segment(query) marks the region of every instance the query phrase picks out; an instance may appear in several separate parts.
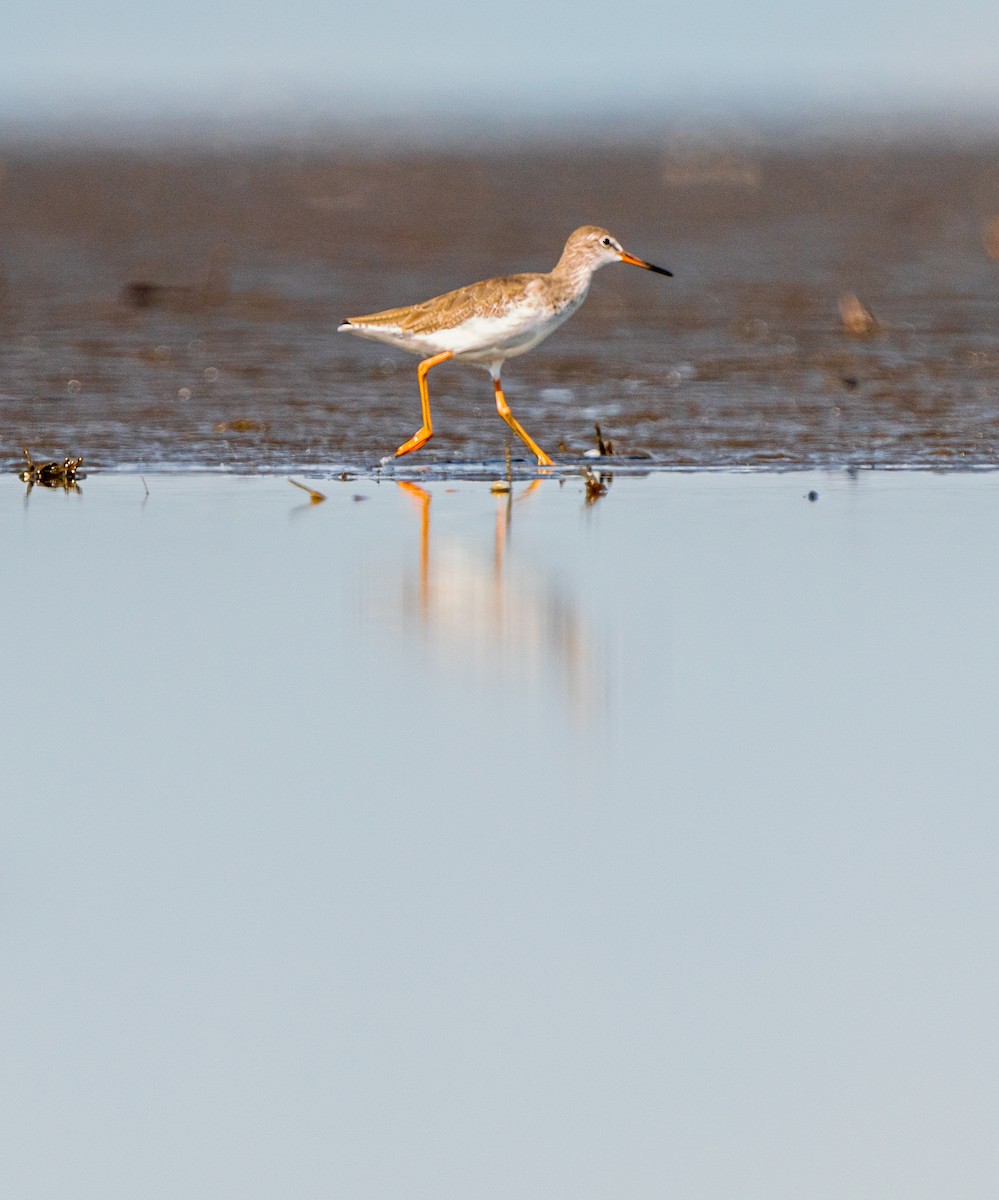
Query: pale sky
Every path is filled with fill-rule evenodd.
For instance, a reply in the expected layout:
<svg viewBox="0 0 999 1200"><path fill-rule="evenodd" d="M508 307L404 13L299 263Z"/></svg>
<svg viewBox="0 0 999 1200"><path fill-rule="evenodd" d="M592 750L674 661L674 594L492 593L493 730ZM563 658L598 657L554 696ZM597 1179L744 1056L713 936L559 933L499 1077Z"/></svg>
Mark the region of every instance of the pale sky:
<svg viewBox="0 0 999 1200"><path fill-rule="evenodd" d="M413 115L414 105L458 114L499 112L514 120L638 109L734 111L746 105L786 114L813 106L876 113L898 109L994 112L999 108L999 17L993 0L953 0L945 6L929 0L843 0L816 8L793 0L672 6L649 0L624 0L612 6L581 2L569 11L524 0L488 7L450 0L366 5L290 0L280 5L231 0L207 4L192 0L161 6L142 0L100 0L76 6L63 0L19 1L20 12L5 18L0 53L0 109L8 122L34 117L65 119L98 111L175 114L207 111L248 118L289 110L327 112L340 120L376 115Z"/></svg>

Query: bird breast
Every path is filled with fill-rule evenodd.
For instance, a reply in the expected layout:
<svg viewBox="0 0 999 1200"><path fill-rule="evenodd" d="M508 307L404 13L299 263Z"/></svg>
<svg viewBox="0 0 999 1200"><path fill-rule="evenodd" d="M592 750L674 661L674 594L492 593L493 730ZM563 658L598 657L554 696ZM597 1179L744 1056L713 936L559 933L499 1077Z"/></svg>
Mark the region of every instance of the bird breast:
<svg viewBox="0 0 999 1200"><path fill-rule="evenodd" d="M455 356L473 362L485 363L522 354L536 346L546 338L578 308L584 297L575 296L559 302L548 295L542 286L529 285L517 304L506 309L498 308L491 312L473 314L458 327L448 331L448 344L442 348L451 349Z"/></svg>

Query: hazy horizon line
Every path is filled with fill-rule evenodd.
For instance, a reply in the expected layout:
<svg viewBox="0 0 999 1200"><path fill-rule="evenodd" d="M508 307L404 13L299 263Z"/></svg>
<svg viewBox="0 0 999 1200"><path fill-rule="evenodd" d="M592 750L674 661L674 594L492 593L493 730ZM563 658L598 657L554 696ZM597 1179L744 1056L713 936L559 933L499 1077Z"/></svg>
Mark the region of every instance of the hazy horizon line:
<svg viewBox="0 0 999 1200"><path fill-rule="evenodd" d="M912 141L989 142L999 140L999 97L913 97L855 94L849 99L819 92L792 98L733 92L730 96L596 98L539 109L526 103L498 107L486 97L460 106L443 96L430 96L409 104L376 103L368 96L317 94L268 98L239 92L190 98L127 94L110 89L70 108L56 96L41 104L31 97L0 99L0 140L4 143L81 144L114 147L150 144L265 146L276 141L301 144L358 143L384 149L562 141L613 144L681 136L722 138L733 144L759 144L817 138L832 141Z"/></svg>

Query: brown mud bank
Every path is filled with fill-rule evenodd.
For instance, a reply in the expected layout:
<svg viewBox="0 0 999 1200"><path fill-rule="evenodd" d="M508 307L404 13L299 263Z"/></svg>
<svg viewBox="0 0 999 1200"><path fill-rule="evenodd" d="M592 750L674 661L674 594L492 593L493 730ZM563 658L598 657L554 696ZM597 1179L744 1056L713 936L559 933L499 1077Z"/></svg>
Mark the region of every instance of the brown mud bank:
<svg viewBox="0 0 999 1200"><path fill-rule="evenodd" d="M670 282L615 269L601 272L583 309L541 348L509 364L504 379L512 409L544 447L571 460L594 445L594 421L621 454L646 454L653 465L686 467L995 466L999 458L999 148L817 147L784 151L682 146L666 140L616 150L552 147L380 158L345 150L73 151L11 146L0 153L0 452L11 470L23 466L23 445L40 457L84 456L88 468L227 468L245 472L372 465L415 430L420 418L414 358L335 335L335 324L346 314L411 302L495 273L550 268L571 228L588 221L606 225L634 251L675 271ZM497 418L486 375L448 364L433 373L435 438L417 457L423 465L502 458L509 431Z"/></svg>

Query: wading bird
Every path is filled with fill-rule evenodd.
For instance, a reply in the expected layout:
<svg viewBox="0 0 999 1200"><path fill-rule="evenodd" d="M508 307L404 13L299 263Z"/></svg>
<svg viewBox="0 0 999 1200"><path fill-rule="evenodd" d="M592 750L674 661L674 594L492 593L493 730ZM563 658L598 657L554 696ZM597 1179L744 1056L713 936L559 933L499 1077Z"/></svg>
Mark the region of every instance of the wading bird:
<svg viewBox="0 0 999 1200"><path fill-rule="evenodd" d="M628 254L609 232L596 226L582 226L570 235L558 263L549 273L522 273L478 282L416 304L347 319L337 329L395 346L421 356L418 373L423 425L388 458L402 456L422 447L433 433L426 375L433 367L452 358L485 368L491 374L498 413L537 457L539 465L553 465L553 460L536 444L514 417L503 393L499 374L506 359L530 351L572 315L585 300L595 270L618 261L671 277L672 272Z"/></svg>

